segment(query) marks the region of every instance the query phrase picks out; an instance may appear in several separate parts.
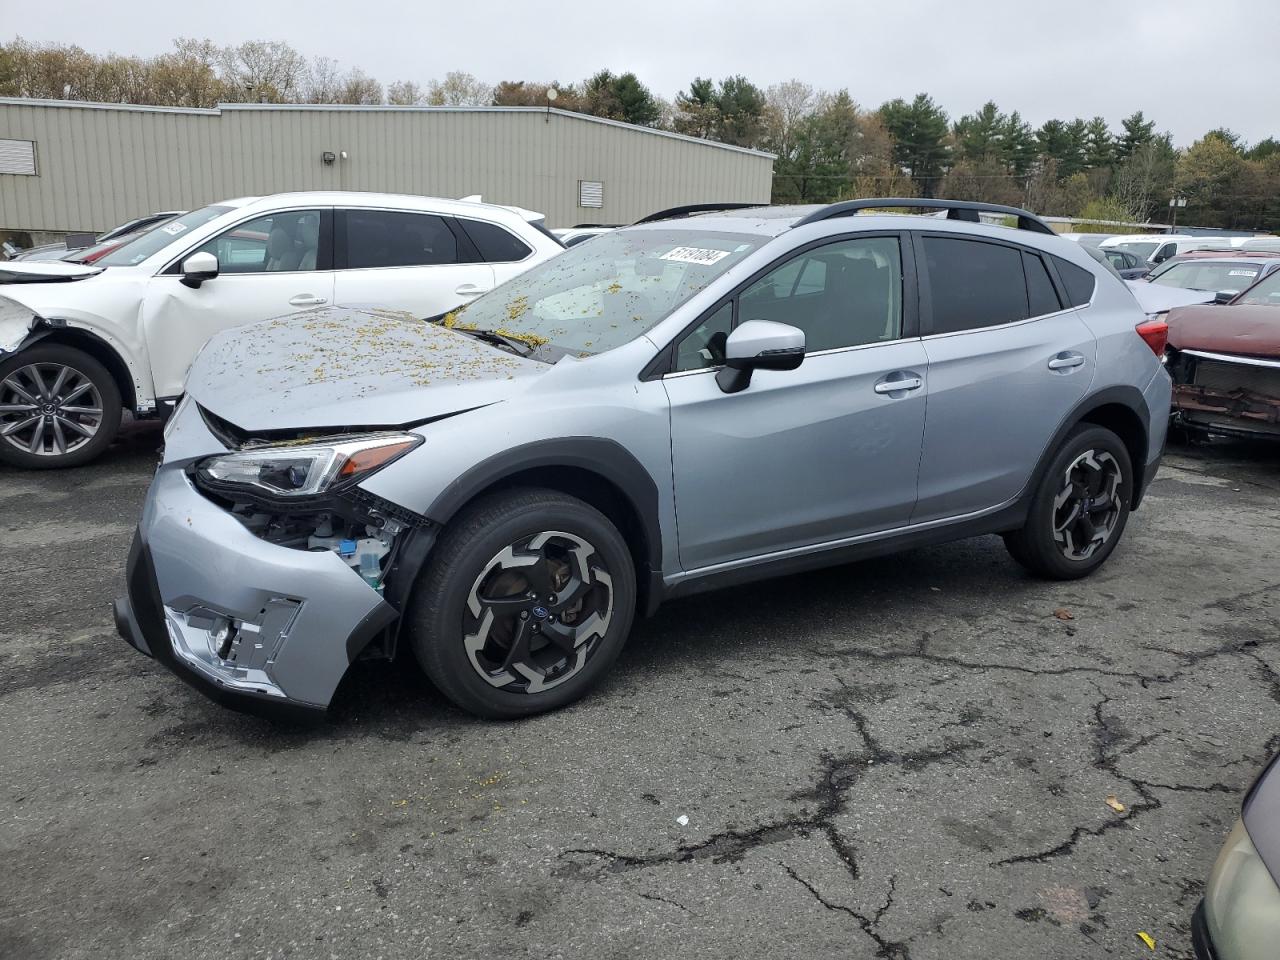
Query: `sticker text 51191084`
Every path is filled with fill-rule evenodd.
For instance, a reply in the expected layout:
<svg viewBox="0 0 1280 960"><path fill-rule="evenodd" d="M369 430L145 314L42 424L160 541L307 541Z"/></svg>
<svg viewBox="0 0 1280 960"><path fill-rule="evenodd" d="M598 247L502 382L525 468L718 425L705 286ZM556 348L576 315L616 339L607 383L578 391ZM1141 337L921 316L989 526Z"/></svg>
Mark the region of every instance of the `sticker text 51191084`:
<svg viewBox="0 0 1280 960"><path fill-rule="evenodd" d="M716 249L689 247L680 246L662 255L659 259L669 261L690 263L704 265L711 265L728 256L730 252Z"/></svg>

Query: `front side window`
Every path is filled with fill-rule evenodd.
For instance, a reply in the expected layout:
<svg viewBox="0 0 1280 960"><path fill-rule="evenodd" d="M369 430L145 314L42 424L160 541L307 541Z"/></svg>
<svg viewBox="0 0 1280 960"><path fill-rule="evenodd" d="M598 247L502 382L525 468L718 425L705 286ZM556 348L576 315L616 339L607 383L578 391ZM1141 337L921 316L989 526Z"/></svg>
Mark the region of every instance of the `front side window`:
<svg viewBox="0 0 1280 960"><path fill-rule="evenodd" d="M213 220L231 212L234 208L226 206L213 205L182 215L124 245L96 262L101 266L132 266L140 263L170 246L179 244L195 229L209 223Z"/></svg>
<svg viewBox="0 0 1280 960"><path fill-rule="evenodd" d="M539 347L548 344L565 352L587 355L616 348L643 334L769 238L757 235L686 229L640 228L611 231L541 263L441 320L447 327L494 331Z"/></svg>
<svg viewBox="0 0 1280 960"><path fill-rule="evenodd" d="M443 218L436 215L394 211L351 209L345 211L345 233L346 267L352 269L457 264L459 260L457 239Z"/></svg>
<svg viewBox="0 0 1280 960"><path fill-rule="evenodd" d="M312 271L316 269L318 252L321 214L317 209L273 213L235 226L203 244L198 251L213 253L217 258L222 274Z"/></svg>
<svg viewBox="0 0 1280 960"><path fill-rule="evenodd" d="M528 245L505 229L497 225L483 221L464 219L456 220L475 245L484 261L491 263L502 263L517 262L526 258L533 251Z"/></svg>
<svg viewBox="0 0 1280 960"><path fill-rule="evenodd" d="M1029 317L1028 297L1021 252L1015 248L993 243L947 237L928 236L923 238L928 270L932 309L932 334L949 333L1015 322Z"/></svg>
<svg viewBox="0 0 1280 960"><path fill-rule="evenodd" d="M1280 271L1274 271L1254 286L1240 299L1239 303L1280 306Z"/></svg>
<svg viewBox="0 0 1280 960"><path fill-rule="evenodd" d="M839 241L813 249L789 260L742 292L739 299L739 321L762 319L793 325L805 332L807 353L899 339L902 335L902 270L899 240L895 237L872 237Z"/></svg>
<svg viewBox="0 0 1280 960"><path fill-rule="evenodd" d="M1213 260L1181 261L1151 279L1154 284L1211 292L1238 292L1254 284L1261 271L1261 267L1254 264Z"/></svg>
<svg viewBox="0 0 1280 960"><path fill-rule="evenodd" d="M1163 246L1154 258L1154 262L1162 262L1176 255L1177 253L1177 244L1170 243Z"/></svg>

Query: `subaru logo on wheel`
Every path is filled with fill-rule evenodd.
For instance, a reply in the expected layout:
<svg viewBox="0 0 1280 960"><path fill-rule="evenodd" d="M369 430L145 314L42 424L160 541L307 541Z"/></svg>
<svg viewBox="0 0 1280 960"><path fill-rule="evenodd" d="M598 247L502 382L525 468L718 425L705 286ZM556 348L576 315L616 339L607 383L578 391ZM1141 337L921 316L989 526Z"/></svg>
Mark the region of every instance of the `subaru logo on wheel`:
<svg viewBox="0 0 1280 960"><path fill-rule="evenodd" d="M543 606L536 606L532 608L532 616L538 620L543 620L547 618L549 614L549 612L547 608Z"/></svg>

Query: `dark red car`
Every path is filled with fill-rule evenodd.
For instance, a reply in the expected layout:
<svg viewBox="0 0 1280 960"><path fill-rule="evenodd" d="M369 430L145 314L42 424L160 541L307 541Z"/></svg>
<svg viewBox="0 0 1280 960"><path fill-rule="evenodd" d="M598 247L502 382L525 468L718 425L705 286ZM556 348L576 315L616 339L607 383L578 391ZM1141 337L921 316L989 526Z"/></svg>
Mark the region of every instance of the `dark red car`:
<svg viewBox="0 0 1280 960"><path fill-rule="evenodd" d="M1172 411L1176 421L1191 433L1280 438L1280 272L1273 272L1223 305L1206 304L1177 308L1169 313L1168 370L1174 382Z"/></svg>

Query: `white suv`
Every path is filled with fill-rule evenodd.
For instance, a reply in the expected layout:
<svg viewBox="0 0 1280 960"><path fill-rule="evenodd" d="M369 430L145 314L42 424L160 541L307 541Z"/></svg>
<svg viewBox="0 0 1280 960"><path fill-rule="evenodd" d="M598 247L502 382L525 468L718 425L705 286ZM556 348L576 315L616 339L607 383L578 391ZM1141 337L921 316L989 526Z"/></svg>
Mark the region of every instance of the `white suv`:
<svg viewBox="0 0 1280 960"><path fill-rule="evenodd" d="M230 200L187 213L86 267L58 262L0 264L0 461L24 467L68 467L92 460L111 442L125 407L141 418L163 413L181 393L190 361L211 335L231 327L333 303L372 306L427 318L453 310L564 249L542 224L542 215L520 209L469 201L364 193L314 192Z"/></svg>

